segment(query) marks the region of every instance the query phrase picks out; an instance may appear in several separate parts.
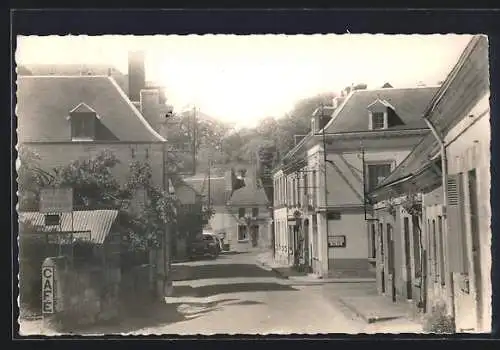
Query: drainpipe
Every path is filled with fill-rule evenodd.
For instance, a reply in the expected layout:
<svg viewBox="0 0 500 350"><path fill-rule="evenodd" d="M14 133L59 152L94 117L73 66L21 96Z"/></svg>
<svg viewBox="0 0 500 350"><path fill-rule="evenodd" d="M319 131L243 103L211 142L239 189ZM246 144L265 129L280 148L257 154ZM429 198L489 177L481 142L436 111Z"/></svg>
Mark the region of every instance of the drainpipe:
<svg viewBox="0 0 500 350"><path fill-rule="evenodd" d="M325 217L326 241L323 242L326 244L326 251L327 271L331 270L330 269L329 257L328 236L329 227L328 212L328 190L327 185L328 181L327 170L327 163L328 159L327 154L326 129L326 123L323 127L322 134L323 153L324 173L324 195ZM322 114L322 118L324 109L322 104ZM333 261L334 256L332 256L332 265ZM333 248L332 251L333 253Z"/></svg>
<svg viewBox="0 0 500 350"><path fill-rule="evenodd" d="M446 145L443 138L439 134L432 122L428 119L428 115L424 115L423 118L427 125L430 129L433 135L440 145L441 163L442 172L443 202L443 215L444 219L443 222L444 226L443 231L446 236L445 242L448 242L447 208L447 200L448 196L447 181L448 174L447 161ZM451 316L454 317L455 312L454 303L453 278L452 274L446 270L449 268L445 265L446 277L446 283L449 287L447 289L447 294L448 302L451 306L450 311ZM444 250L446 253L449 248L447 244L445 244Z"/></svg>

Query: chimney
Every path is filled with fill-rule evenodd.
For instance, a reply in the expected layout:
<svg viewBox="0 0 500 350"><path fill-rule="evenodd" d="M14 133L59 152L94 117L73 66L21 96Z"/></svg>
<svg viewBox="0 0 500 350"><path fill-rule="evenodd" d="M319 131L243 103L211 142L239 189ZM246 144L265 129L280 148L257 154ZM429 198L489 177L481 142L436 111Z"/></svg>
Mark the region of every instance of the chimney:
<svg viewBox="0 0 500 350"><path fill-rule="evenodd" d="M141 90L145 88L145 74L144 57L144 53L139 51L140 52L129 52L128 61L128 76L129 86L128 84L129 97L131 101L140 101L141 95Z"/></svg>
<svg viewBox="0 0 500 350"><path fill-rule="evenodd" d="M311 130L313 133L317 133L321 131L328 123L331 120L332 112L331 110L322 107L318 107L314 112L311 121Z"/></svg>
<svg viewBox="0 0 500 350"><path fill-rule="evenodd" d="M148 122L156 131L160 130L162 119L162 109L160 108L159 97L159 91L156 89L141 89L140 92L140 108L141 112L144 117Z"/></svg>

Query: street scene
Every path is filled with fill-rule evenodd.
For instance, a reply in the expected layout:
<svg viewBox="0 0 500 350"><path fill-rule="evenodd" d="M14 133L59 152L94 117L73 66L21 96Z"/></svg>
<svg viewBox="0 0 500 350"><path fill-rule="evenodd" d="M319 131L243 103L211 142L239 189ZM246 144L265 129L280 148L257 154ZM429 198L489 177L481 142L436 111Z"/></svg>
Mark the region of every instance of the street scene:
<svg viewBox="0 0 500 350"><path fill-rule="evenodd" d="M491 332L490 128L488 38L482 35L335 35L167 36L21 36L17 37L16 70L17 171L19 268L18 331L21 336L94 335L239 335L421 333L442 334Z"/></svg>

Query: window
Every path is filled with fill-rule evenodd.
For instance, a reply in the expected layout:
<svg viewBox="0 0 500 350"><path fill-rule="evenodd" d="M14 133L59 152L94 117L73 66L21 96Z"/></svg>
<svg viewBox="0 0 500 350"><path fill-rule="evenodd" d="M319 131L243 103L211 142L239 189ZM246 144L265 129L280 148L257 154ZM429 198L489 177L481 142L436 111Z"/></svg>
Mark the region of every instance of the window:
<svg viewBox="0 0 500 350"><path fill-rule="evenodd" d="M312 205L315 206L316 206L317 202L317 188L316 190L317 184L317 177L316 170L313 170L312 175L312 183L311 187Z"/></svg>
<svg viewBox="0 0 500 350"><path fill-rule="evenodd" d="M81 140L93 140L95 136L95 129L94 131L95 123L95 115L88 115L88 113L83 114L73 114L71 117L71 131L72 139Z"/></svg>
<svg viewBox="0 0 500 350"><path fill-rule="evenodd" d="M256 218L257 216L258 218L259 212L259 208L252 208L252 217Z"/></svg>
<svg viewBox="0 0 500 350"><path fill-rule="evenodd" d="M368 186L367 190L370 191L374 189L382 180L390 174L391 170L391 163L386 163L382 164L371 164L367 166L368 178Z"/></svg>
<svg viewBox="0 0 500 350"><path fill-rule="evenodd" d="M243 241L248 240L248 233L247 226L245 225L239 225L238 228L238 241Z"/></svg>
<svg viewBox="0 0 500 350"><path fill-rule="evenodd" d="M385 120L384 122L385 116L383 112L372 112L372 130L383 129L384 129L385 125Z"/></svg>
<svg viewBox="0 0 500 350"><path fill-rule="evenodd" d="M246 212L245 208L239 208L238 211L238 216L239 218L243 218L245 216L245 212Z"/></svg>

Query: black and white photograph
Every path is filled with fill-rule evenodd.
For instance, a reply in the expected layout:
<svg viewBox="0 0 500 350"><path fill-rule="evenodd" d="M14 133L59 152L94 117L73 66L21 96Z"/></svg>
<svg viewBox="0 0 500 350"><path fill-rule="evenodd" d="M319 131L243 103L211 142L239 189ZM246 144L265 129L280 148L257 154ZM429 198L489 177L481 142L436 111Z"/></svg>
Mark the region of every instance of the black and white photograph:
<svg viewBox="0 0 500 350"><path fill-rule="evenodd" d="M14 86L17 141L17 223L13 242L18 244L19 335L163 335L416 334L491 333L492 319L490 168L490 84L488 35L478 34L345 34L161 35L17 35L16 40Z"/></svg>

